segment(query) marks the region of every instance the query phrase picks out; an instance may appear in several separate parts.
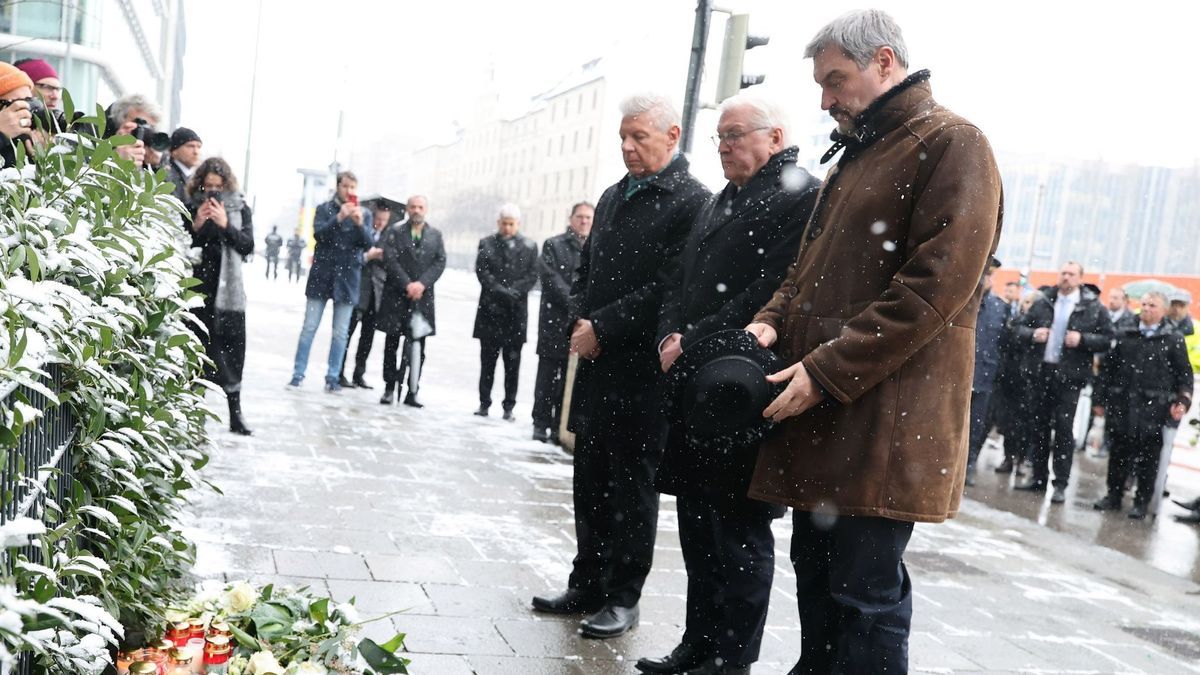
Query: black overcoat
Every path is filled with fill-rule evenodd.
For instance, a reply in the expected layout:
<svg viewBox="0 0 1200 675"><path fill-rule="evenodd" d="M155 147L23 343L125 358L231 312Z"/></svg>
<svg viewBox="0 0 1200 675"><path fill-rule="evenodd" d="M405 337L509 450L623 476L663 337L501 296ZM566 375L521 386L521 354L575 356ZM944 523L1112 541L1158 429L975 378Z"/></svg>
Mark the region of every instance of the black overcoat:
<svg viewBox="0 0 1200 675"><path fill-rule="evenodd" d="M436 328L435 315L435 284L445 270L446 256L442 233L426 223L423 230L420 245L414 244L410 232L410 224L406 221L390 226L381 238L379 245L384 251L383 264L386 279L376 317L376 329L386 333L409 335L411 318L414 307L421 312L432 327ZM423 296L414 303L406 295L406 288L412 281L419 281L426 286Z"/></svg>
<svg viewBox="0 0 1200 675"><path fill-rule="evenodd" d="M539 312L539 328L536 354L544 358L567 359L569 344L569 300L572 278L578 265L583 245L580 240L571 230L547 239L543 244L542 254L538 263L538 274L541 286L541 304Z"/></svg>
<svg viewBox="0 0 1200 675"><path fill-rule="evenodd" d="M664 282L669 278L669 262L677 256L702 206L711 193L688 172L688 160L680 154L669 165L631 196L626 195L631 180L628 175L604 192L597 204L592 231L584 245L571 291L569 324L580 318L591 320L602 351L594 360L581 360L576 376L569 425L577 434L593 423L615 430L619 428L637 429L639 425L630 419L656 413L660 404L656 392L659 375L655 338Z"/></svg>
<svg viewBox="0 0 1200 675"><path fill-rule="evenodd" d="M1163 425L1178 426L1169 416L1170 405L1179 402L1190 408L1194 379L1183 335L1169 321L1163 320L1155 334L1146 337L1136 328L1122 330L1118 335L1115 347L1104 356L1093 396L1094 404L1105 407L1106 427L1116 433L1137 438L1154 437Z"/></svg>
<svg viewBox="0 0 1200 675"><path fill-rule="evenodd" d="M1094 356L1109 350L1113 336L1113 326L1106 307L1099 300L1098 293L1085 286L1080 288L1081 298L1074 308L1068 320L1067 330L1079 332L1082 336L1080 344L1074 348L1063 347L1057 375L1060 380L1072 386L1082 387L1091 380ZM1033 343L1033 335L1038 328L1050 328L1053 324L1055 304L1059 293L1056 286L1042 291L1026 313L1020 316L1013 324L1013 339L1022 355L1022 371L1027 374L1037 372L1044 357L1046 343Z"/></svg>
<svg viewBox="0 0 1200 675"><path fill-rule="evenodd" d="M666 286L659 316L657 342L672 333L681 333L683 349L715 331L745 327L777 289L798 252L803 232L814 205L820 182L796 164L797 148L789 147L776 154L740 191L732 183L705 203ZM755 464L757 445L721 454L688 446L684 434L672 428L655 483L660 492L744 498Z"/></svg>
<svg viewBox="0 0 1200 675"><path fill-rule="evenodd" d="M482 341L508 346L524 344L526 339L528 316L528 294L537 280L538 249L534 241L519 234L506 240L496 234L480 239L475 266L477 276L481 285L473 336Z"/></svg>

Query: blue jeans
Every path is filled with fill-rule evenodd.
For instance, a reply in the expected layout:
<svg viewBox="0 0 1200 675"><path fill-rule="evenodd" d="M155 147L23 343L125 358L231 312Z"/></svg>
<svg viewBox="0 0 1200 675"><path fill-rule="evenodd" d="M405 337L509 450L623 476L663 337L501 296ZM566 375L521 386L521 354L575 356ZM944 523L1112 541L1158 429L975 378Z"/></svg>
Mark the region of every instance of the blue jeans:
<svg viewBox="0 0 1200 675"><path fill-rule="evenodd" d="M326 376L326 383L336 383L340 375L344 355L347 347L349 324L354 306L352 303L339 303L333 302L333 332ZM303 380L313 339L318 329L328 300L308 298L303 325L296 352L293 379Z"/></svg>

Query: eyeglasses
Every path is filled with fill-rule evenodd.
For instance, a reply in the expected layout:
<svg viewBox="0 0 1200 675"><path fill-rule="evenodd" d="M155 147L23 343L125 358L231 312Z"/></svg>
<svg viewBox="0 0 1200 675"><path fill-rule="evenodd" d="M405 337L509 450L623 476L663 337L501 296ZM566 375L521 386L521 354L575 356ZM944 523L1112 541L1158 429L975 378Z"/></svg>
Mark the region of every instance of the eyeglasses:
<svg viewBox="0 0 1200 675"><path fill-rule="evenodd" d="M4 99L0 99L0 109L6 108L17 102L23 101L32 106L34 98L30 97L24 97L26 98L11 99L13 100Z"/></svg>
<svg viewBox="0 0 1200 675"><path fill-rule="evenodd" d="M57 93L62 91L64 87L43 83L38 83L34 85L40 90L47 93Z"/></svg>
<svg viewBox="0 0 1200 675"><path fill-rule="evenodd" d="M723 134L717 134L710 137L714 145L719 147L722 142L731 147L735 146L747 135L754 132L771 128L763 126L744 131L733 131Z"/></svg>

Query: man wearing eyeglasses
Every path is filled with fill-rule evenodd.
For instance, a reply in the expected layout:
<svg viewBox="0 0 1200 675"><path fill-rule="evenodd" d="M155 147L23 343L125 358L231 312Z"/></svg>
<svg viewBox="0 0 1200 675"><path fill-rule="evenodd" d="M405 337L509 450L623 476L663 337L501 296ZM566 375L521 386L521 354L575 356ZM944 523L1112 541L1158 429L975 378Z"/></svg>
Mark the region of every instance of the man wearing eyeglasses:
<svg viewBox="0 0 1200 675"><path fill-rule="evenodd" d="M728 185L707 201L691 231L669 283L665 284L663 304L658 317L659 366L666 373L683 351L702 338L721 330L744 327L770 298L794 259L820 183L797 164L798 149L789 143L784 111L773 102L743 93L722 103L715 142ZM637 667L647 673L746 673L759 656L774 570L774 542L770 523L786 511L783 507L746 498L758 446L756 441L735 448L704 446L688 440L683 429L671 427L655 481L658 491L676 496L680 542L688 578L686 628L680 644L665 658L639 660Z"/></svg>

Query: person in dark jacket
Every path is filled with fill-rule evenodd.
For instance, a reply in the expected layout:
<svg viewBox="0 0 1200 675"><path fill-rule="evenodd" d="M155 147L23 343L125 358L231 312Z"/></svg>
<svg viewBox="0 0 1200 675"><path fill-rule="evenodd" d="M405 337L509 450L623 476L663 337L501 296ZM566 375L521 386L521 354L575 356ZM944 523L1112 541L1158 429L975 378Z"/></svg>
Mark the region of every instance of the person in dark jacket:
<svg viewBox="0 0 1200 675"><path fill-rule="evenodd" d="M1083 266L1075 262L1068 262L1061 268L1058 286L1047 291L1037 298L1014 330L1015 341L1026 347L1023 366L1031 384L1027 396L1034 415L1025 441L1031 444L1028 454L1033 464L1033 474L1025 481L1016 485L1014 489L1044 492L1049 482L1049 467L1052 457L1054 473L1052 503L1064 503L1075 449L1073 425L1080 392L1092 377L1094 355L1110 349L1113 329L1107 309L1100 301L1097 289L1083 284ZM1051 432L1054 438L1051 457Z"/></svg>
<svg viewBox="0 0 1200 675"><path fill-rule="evenodd" d="M287 241L286 245L288 257L286 265L288 274L288 280L292 282L294 274L295 281L299 281L301 277L301 261L302 253L308 245L298 229Z"/></svg>
<svg viewBox="0 0 1200 675"><path fill-rule="evenodd" d="M196 132L186 127L178 127L171 135L170 139L169 154L164 159L163 167L166 172L167 180L174 185L174 196L185 204L187 198L185 192L188 180L194 172L201 161L202 140Z"/></svg>
<svg viewBox="0 0 1200 675"><path fill-rule="evenodd" d="M272 268L274 271L274 278L278 278L278 267L280 251L284 243L282 238L278 233L277 226L273 226L271 231L264 240L265 247L264 256L266 260L266 271L265 278L272 279Z"/></svg>
<svg viewBox="0 0 1200 675"><path fill-rule="evenodd" d="M481 285L473 335L481 343L481 368L479 384L480 405L474 414L487 417L489 411L497 359L503 356L504 376L503 420L515 421L513 410L518 387L521 350L526 340L527 326L527 296L537 280L538 253L536 243L518 233L520 222L520 209L512 203L501 207L497 224L497 233L480 240L474 268Z"/></svg>
<svg viewBox="0 0 1200 675"><path fill-rule="evenodd" d="M372 388L364 379L367 362L374 340L376 317L381 302L386 273L383 262L383 251L381 244L384 232L398 219L398 214L394 213L389 199L380 198L363 204L372 212L372 245L366 254L361 276L359 301L352 314L348 332L347 349L343 359L339 383L342 387ZM346 379L345 366L349 352L349 343L359 325L361 328L352 379Z"/></svg>
<svg viewBox="0 0 1200 675"><path fill-rule="evenodd" d="M578 265L583 245L590 232L594 215L594 206L587 202L579 202L572 207L568 231L550 238L544 242L541 257L538 264L538 274L541 286L541 301L537 347L536 351L539 358L534 397L532 439L557 444L569 354L569 295L573 275Z"/></svg>
<svg viewBox="0 0 1200 675"><path fill-rule="evenodd" d="M987 415L994 386L1002 361L1002 343L1007 329L1005 320L1010 306L991 292L993 273L1000 265L999 261L993 258L981 281L983 292L975 325L975 360L970 408L970 419L968 457L965 482L967 486L974 486L977 460L988 433Z"/></svg>
<svg viewBox="0 0 1200 675"><path fill-rule="evenodd" d="M1021 285L1017 282L1008 282L1004 288L1005 320L1000 342L1000 361L993 386L993 394L989 402L989 415L1003 437L1004 458L995 468L995 473L1010 474L1019 470L1024 458L1024 445L1019 441L1021 425L1019 411L1024 393L1021 375L1021 349L1013 339L1013 326L1021 311Z"/></svg>
<svg viewBox="0 0 1200 675"><path fill-rule="evenodd" d="M1130 309L1128 295L1122 287L1114 287L1107 292L1107 307L1109 311L1109 317L1114 329L1114 340L1127 330L1136 328L1139 324L1139 317Z"/></svg>
<svg viewBox="0 0 1200 675"><path fill-rule="evenodd" d="M414 195L409 198L406 207L408 220L391 227L383 238L384 260L386 279L376 324L377 329L386 334L383 373L385 381L385 391L380 404L393 404L392 389L396 390L397 398L406 373L409 391L403 398L404 405L417 408L424 407L417 399L421 372L425 359L425 339L436 332L434 285L444 272L447 263L442 233L427 223L428 200L424 196ZM398 370L396 364L396 354L403 336L405 345Z"/></svg>
<svg viewBox="0 0 1200 675"><path fill-rule="evenodd" d="M577 550L566 592L556 596L532 598L534 610L555 613L593 613L581 623L584 637L601 638L620 636L638 623L641 590L652 563L658 508L654 477L666 430L657 389L659 370L655 340L666 262L677 256L709 192L688 172L688 160L677 152L681 118L668 100L659 96L634 96L622 101L620 131L623 159L629 174L604 191L597 205L592 233L585 243L571 291L572 332L569 349L580 356L568 424L576 434L573 487Z"/></svg>
<svg viewBox="0 0 1200 675"><path fill-rule="evenodd" d="M797 165L798 149L788 143L784 112L773 102L743 94L722 102L715 140L728 185L706 203L691 231L665 291L658 319L659 358L664 373L695 342L715 332L747 325L759 308L768 301L794 260L821 183ZM655 482L659 492L676 495L680 542L688 579L686 627L679 645L663 658L638 660L643 673L672 673L704 667L723 673L746 673L759 656L774 570L774 542L770 521L785 514L786 508L746 497L759 444L734 448L693 446L679 426L671 426Z"/></svg>
<svg viewBox="0 0 1200 675"><path fill-rule="evenodd" d="M227 396L230 430L240 435L252 435L241 412L240 397L246 345L245 311L246 297L243 281L243 261L254 249L252 212L239 192L236 178L225 160L215 157L206 160L196 169L188 183L185 196L190 206L190 219L186 224L191 234L193 246L201 249L201 260L194 266L193 274L201 283L194 289L204 296L204 306L192 310L207 330L207 334L198 333L212 364L206 371L205 378L220 386Z"/></svg>
<svg viewBox="0 0 1200 675"><path fill-rule="evenodd" d="M327 303L333 301L332 338L325 379L325 390L329 393L341 392L339 377L348 338L348 327L353 309L358 303L364 254L371 246L372 214L357 204L357 180L353 173L345 171L338 174L335 197L317 208L312 222L316 247L306 287L307 302L304 321L297 348L293 374L288 386L299 387L304 379L311 345Z"/></svg>
<svg viewBox="0 0 1200 675"><path fill-rule="evenodd" d="M1189 312L1192 299L1191 294L1184 290L1176 290L1167 295L1169 304L1167 315L1167 319L1183 337L1191 336L1194 332L1194 325Z"/></svg>
<svg viewBox="0 0 1200 675"><path fill-rule="evenodd" d="M1094 393L1095 415L1106 419L1106 429L1111 431L1111 443L1107 477L1107 494L1093 505L1096 510L1120 509L1126 480L1131 475L1136 476L1137 486L1133 506L1128 514L1129 518L1141 520L1154 493L1164 439L1163 426L1176 427L1190 406L1194 382L1183 334L1165 317L1168 301L1164 293L1152 292L1142 296L1140 318L1137 328L1123 328L1117 336L1116 346L1104 357Z"/></svg>

